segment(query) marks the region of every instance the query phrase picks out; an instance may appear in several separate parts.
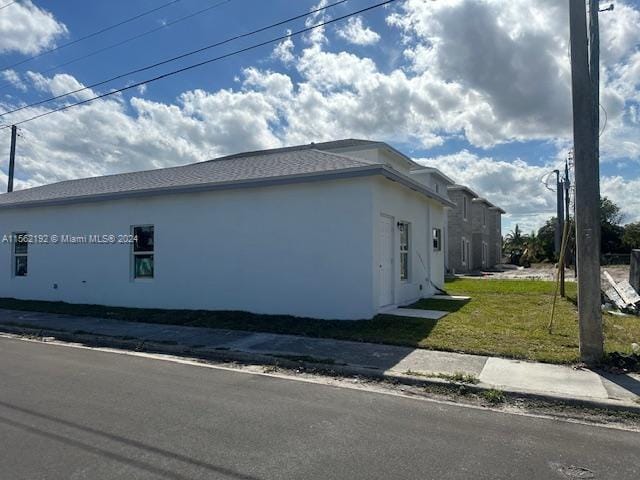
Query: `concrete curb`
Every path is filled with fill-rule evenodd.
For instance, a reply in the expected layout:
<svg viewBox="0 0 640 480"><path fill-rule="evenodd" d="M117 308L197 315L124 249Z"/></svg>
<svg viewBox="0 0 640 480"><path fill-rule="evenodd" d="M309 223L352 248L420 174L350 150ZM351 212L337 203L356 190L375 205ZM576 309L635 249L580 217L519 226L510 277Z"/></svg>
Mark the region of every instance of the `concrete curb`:
<svg viewBox="0 0 640 480"><path fill-rule="evenodd" d="M336 374L343 376L356 376L399 384L418 386L436 386L456 391L462 389L475 393L499 389L495 385L481 383L475 384L463 383L435 377L423 377L350 365L294 360L274 354L261 354L221 348L195 348L183 345L148 341L138 338L122 338L92 334L0 324L0 332L25 336L50 337L60 341L77 343L90 347L100 347L150 353L155 353L189 357L202 360L233 361L250 365L273 365L293 369L302 367L312 372ZM578 407L626 412L640 415L640 404L614 400L595 399L582 397L570 397L557 394L515 390L503 387L499 390L512 399L522 399L555 403Z"/></svg>

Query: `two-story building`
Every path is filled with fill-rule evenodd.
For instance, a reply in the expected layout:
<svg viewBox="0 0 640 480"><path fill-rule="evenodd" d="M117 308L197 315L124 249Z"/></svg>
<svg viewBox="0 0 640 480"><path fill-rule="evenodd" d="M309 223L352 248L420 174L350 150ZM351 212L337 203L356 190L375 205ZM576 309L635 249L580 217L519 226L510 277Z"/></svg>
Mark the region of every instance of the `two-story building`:
<svg viewBox="0 0 640 480"><path fill-rule="evenodd" d="M457 205L447 210L448 256L447 266L450 273L469 273L473 271L492 269L496 264L501 263L502 253L501 214L506 213L465 185L448 185L449 199Z"/></svg>
<svg viewBox="0 0 640 480"><path fill-rule="evenodd" d="M473 270L471 257L472 253L472 236L473 232L472 223L472 203L473 199L479 197L476 193L468 187L456 184L448 187L449 198L456 206L452 208L447 212L448 224L448 264L449 272L454 273L467 273Z"/></svg>
<svg viewBox="0 0 640 480"><path fill-rule="evenodd" d="M503 246L501 216L506 213L502 208L495 206L489 207L489 265L494 266L503 262L503 257L502 250Z"/></svg>

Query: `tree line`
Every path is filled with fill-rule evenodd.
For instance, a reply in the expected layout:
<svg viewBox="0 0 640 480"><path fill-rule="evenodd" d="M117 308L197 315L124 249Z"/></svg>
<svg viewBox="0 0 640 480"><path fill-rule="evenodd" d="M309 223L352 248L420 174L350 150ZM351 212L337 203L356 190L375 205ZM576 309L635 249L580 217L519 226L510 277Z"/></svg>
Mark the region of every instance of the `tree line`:
<svg viewBox="0 0 640 480"><path fill-rule="evenodd" d="M551 217L541 228L528 234L524 233L517 224L514 229L505 236L503 247L503 251L511 263L527 266L532 263L548 261L555 263L558 259L558 255L555 251L555 236L557 225L557 217ZM640 248L640 222L634 222L623 225L623 216L620 207L606 197L601 197L600 202L601 232L601 251L602 255L615 254L629 254L632 249ZM575 231L573 217L569 217L569 238L567 246L567 256L568 264L572 264L575 253Z"/></svg>

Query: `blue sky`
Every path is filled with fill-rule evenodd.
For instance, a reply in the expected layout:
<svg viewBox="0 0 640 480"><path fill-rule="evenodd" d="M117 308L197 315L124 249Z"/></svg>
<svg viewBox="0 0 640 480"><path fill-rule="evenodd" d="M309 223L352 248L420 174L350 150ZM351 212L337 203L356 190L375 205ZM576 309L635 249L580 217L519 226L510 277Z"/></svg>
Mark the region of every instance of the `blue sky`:
<svg viewBox="0 0 640 480"><path fill-rule="evenodd" d="M543 185L544 176L561 164L571 144L570 79L566 1L397 0L393 4L332 25L323 30L269 45L112 97L24 124L18 150L17 189L66 179L188 163L237 151L349 137L385 140L425 165L435 166L507 210L504 232L519 222L526 230L538 227L553 212L555 195ZM11 64L168 2L164 0L115 0L108 2L22 0L0 11L0 105L3 112L55 95L306 12L332 2L297 0L183 0L118 28L7 70ZM623 209L626 221L640 221L640 201L634 193L640 186L640 4L615 1L615 11L601 14L602 62L601 102L608 118L601 139L601 186L603 194L613 198ZM375 4L376 0L351 0L324 12L96 89L94 95L259 42ZM219 3L209 11L116 48L53 71L52 67ZM91 95L91 91L0 118L2 122L14 122ZM0 149L8 152L8 131L0 131ZM0 162L0 188L5 188L7 167Z"/></svg>

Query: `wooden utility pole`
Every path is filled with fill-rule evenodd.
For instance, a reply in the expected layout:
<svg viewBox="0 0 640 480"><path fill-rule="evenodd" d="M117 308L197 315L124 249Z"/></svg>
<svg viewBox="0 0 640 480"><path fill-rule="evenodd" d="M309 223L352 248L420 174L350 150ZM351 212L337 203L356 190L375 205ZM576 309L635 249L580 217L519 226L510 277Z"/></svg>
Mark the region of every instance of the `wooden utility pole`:
<svg viewBox="0 0 640 480"><path fill-rule="evenodd" d="M11 130L11 140L10 153L9 166L8 179L7 192L12 192L13 190L14 177L15 161L16 139L17 135L17 127L14 125L12 125Z"/></svg>
<svg viewBox="0 0 640 480"><path fill-rule="evenodd" d="M593 87L590 71L599 68L597 64L590 64L587 45L587 26L584 0L569 0L573 119L573 134L574 138L576 229L579 321L580 353L582 361L588 364L596 364L603 359L603 339L601 310L600 259L599 169L597 120L598 93ZM592 39L597 39L597 20L593 21L593 16L598 14L598 0L590 0L591 18L591 61L598 62L597 45Z"/></svg>

